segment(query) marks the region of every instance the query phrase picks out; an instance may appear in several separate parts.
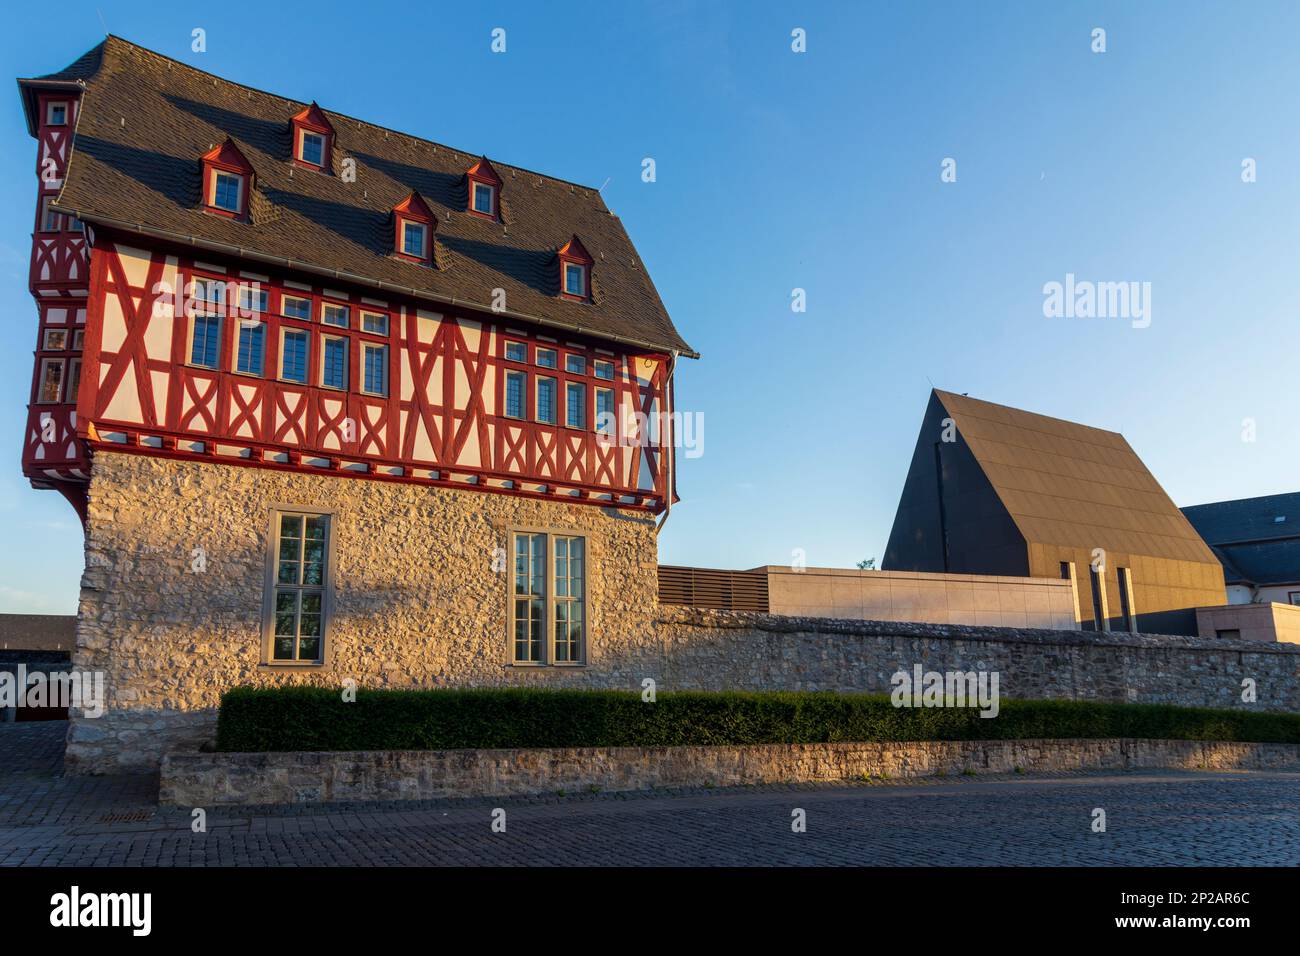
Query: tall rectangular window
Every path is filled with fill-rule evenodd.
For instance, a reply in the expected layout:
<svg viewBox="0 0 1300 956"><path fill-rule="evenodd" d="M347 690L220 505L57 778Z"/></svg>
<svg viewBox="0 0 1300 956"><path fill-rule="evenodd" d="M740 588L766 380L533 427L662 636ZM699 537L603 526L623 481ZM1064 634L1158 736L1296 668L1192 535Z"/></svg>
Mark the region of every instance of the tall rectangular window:
<svg viewBox="0 0 1300 956"><path fill-rule="evenodd" d="M216 208L230 212L240 212L240 192L242 184L242 177L218 171L215 175L213 204Z"/></svg>
<svg viewBox="0 0 1300 956"><path fill-rule="evenodd" d="M583 662L585 579L584 539L580 537L558 537L554 538L555 550L554 637L554 662L559 663Z"/></svg>
<svg viewBox="0 0 1300 956"><path fill-rule="evenodd" d="M40 381L37 398L37 402L43 404L52 404L60 402L64 370L64 361L56 359L45 359L41 361L40 376Z"/></svg>
<svg viewBox="0 0 1300 956"><path fill-rule="evenodd" d="M547 377L538 377L537 385L536 417L539 422L549 424L556 424L556 379Z"/></svg>
<svg viewBox="0 0 1300 956"><path fill-rule="evenodd" d="M1130 632L1136 632L1137 628L1133 600L1131 570L1126 567L1119 567L1117 572L1122 614L1126 629Z"/></svg>
<svg viewBox="0 0 1300 956"><path fill-rule="evenodd" d="M586 429L586 385L579 383L567 383L566 388L566 423L569 428Z"/></svg>
<svg viewBox="0 0 1300 956"><path fill-rule="evenodd" d="M302 139L301 159L306 162L318 166L323 166L324 144L324 136L315 133L303 132Z"/></svg>
<svg viewBox="0 0 1300 956"><path fill-rule="evenodd" d="M363 343L362 347L364 371L363 382L363 391L368 394L380 396L386 396L388 387L388 346L371 343Z"/></svg>
<svg viewBox="0 0 1300 956"><path fill-rule="evenodd" d="M196 314L193 321L193 331L190 361L192 365L210 368L217 368L220 339L220 316L216 314Z"/></svg>
<svg viewBox="0 0 1300 956"><path fill-rule="evenodd" d="M348 340L340 337L324 336L322 343L321 383L324 387L341 390L347 390L347 362Z"/></svg>
<svg viewBox="0 0 1300 956"><path fill-rule="evenodd" d="M51 208L54 197L50 196L42 200L41 232L58 232L61 228L61 215Z"/></svg>
<svg viewBox="0 0 1300 956"><path fill-rule="evenodd" d="M70 360L67 387L66 402L73 403L77 402L79 391L79 381L81 376L82 362L81 357Z"/></svg>
<svg viewBox="0 0 1300 956"><path fill-rule="evenodd" d="M513 662L527 664L581 664L586 662L587 639L585 605L587 559L585 538L579 536L520 531L512 534L511 635Z"/></svg>
<svg viewBox="0 0 1300 956"><path fill-rule="evenodd" d="M1095 630L1099 632L1109 630L1109 623L1107 617L1106 602L1104 588L1104 574L1096 568L1090 568L1090 578Z"/></svg>
<svg viewBox="0 0 1300 956"><path fill-rule="evenodd" d="M265 353L266 322L251 320L241 320L237 325L238 346L236 352L236 372L259 376L263 374Z"/></svg>
<svg viewBox="0 0 1300 956"><path fill-rule="evenodd" d="M513 418L522 419L525 413L525 399L526 377L525 373L517 371L510 371L506 373L505 388L506 393L505 400L506 405L505 412L506 416Z"/></svg>
<svg viewBox="0 0 1300 956"><path fill-rule="evenodd" d="M527 534L519 533L514 535L514 580L512 600L514 659L517 663L543 663L543 649L546 611L547 535L541 533Z"/></svg>
<svg viewBox="0 0 1300 956"><path fill-rule="evenodd" d="M273 566L271 578L271 657L272 662L318 663L323 660L327 607L326 593L328 578L329 543L329 515L277 512L274 517Z"/></svg>
<svg viewBox="0 0 1300 956"><path fill-rule="evenodd" d="M403 244L402 251L407 255L418 258L425 258L425 225L406 221L403 228Z"/></svg>
<svg viewBox="0 0 1300 956"><path fill-rule="evenodd" d="M308 365L308 345L309 337L307 331L286 329L282 333L281 378L286 381L302 384L307 383Z"/></svg>
<svg viewBox="0 0 1300 956"><path fill-rule="evenodd" d="M596 417L595 428L597 432L611 436L615 434L614 389L604 388L595 388L595 407Z"/></svg>

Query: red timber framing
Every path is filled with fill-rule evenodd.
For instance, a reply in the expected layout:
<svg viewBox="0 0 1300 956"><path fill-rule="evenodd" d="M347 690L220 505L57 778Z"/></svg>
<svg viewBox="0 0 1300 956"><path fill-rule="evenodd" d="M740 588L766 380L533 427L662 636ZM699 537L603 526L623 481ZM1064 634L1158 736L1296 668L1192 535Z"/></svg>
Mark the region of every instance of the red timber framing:
<svg viewBox="0 0 1300 956"><path fill-rule="evenodd" d="M495 221L500 219L500 201L502 180L486 157L482 157L466 174L467 187L467 203L466 212ZM487 186L490 191L490 210L484 211L476 207L475 196L475 189L477 185Z"/></svg>
<svg viewBox="0 0 1300 956"><path fill-rule="evenodd" d="M242 221L247 220L250 198L254 185L254 170L232 139L228 138L220 145L215 147L201 157L203 172L203 202L208 212ZM217 206L215 200L215 180L218 172L231 174L239 178L238 209L227 209Z"/></svg>
<svg viewBox="0 0 1300 956"><path fill-rule="evenodd" d="M670 490L663 442L670 440L667 426L644 438L638 431L667 417L668 355L628 349L600 340L538 328L493 316L364 291L303 274L268 275L216 257L196 260L192 250L136 248L135 239L100 236L93 257L85 374L78 405L79 432L96 447L168 457L203 458L232 464L469 488L490 492L660 511ZM227 303L239 302L235 287L252 288L248 301L260 306L257 293L266 294L263 312L222 315L214 346L209 322L199 337L185 301L197 279L227 284ZM263 348L261 372L240 371L239 335L261 322ZM326 386L324 339L345 341L345 388ZM307 340L304 382L285 372L286 336ZM523 377L526 406L519 418L507 415L507 371ZM538 421L537 379L553 379L553 422ZM596 431L597 392L618 419L612 441ZM337 382L339 355L336 344L331 372ZM165 293L181 289L173 306Z"/></svg>
<svg viewBox="0 0 1300 956"><path fill-rule="evenodd" d="M32 380L22 446L22 470L36 487L57 488L84 516L85 482L89 476L88 451L78 436L77 400L82 368L82 349L86 325L89 278L87 236L80 222L52 208L62 187L79 106L79 90L61 89L35 92L34 130L38 143L36 171L38 183L28 287L36 301L37 321Z"/></svg>
<svg viewBox="0 0 1300 956"><path fill-rule="evenodd" d="M328 173L332 173L332 151L335 132L331 123L314 101L306 108L291 118L291 161L297 166ZM304 158L303 139L305 134L314 134L322 139L321 162L317 163Z"/></svg>

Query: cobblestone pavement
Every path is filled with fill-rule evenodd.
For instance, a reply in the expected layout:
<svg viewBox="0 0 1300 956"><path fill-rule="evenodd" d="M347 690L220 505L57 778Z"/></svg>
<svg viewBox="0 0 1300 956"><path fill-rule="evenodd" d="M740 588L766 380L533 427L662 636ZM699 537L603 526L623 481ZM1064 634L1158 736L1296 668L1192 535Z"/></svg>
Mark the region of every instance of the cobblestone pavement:
<svg viewBox="0 0 1300 956"><path fill-rule="evenodd" d="M766 787L625 794L571 794L529 798L422 801L416 803L219 809L207 812L207 833L193 833L189 810L157 807L157 779L150 776L62 777L60 757L65 723L0 724L0 865L896 865L1297 865L1300 861L1300 774L1184 772L972 778L833 786ZM1106 833L1091 832L1094 807L1106 810ZM506 832L492 832L493 809L506 809ZM792 832L792 811L806 811L807 832Z"/></svg>

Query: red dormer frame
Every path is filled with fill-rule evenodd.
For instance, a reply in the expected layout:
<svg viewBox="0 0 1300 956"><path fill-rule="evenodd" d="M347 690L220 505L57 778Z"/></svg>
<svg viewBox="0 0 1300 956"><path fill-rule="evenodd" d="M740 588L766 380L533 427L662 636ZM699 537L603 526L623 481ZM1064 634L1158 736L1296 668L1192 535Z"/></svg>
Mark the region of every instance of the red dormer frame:
<svg viewBox="0 0 1300 956"><path fill-rule="evenodd" d="M328 173L332 172L332 152L335 136L334 128L317 104L314 102L291 118L292 141L291 146L291 162L295 165L305 168ZM309 134L320 136L323 141L321 157L322 161L318 164L303 158L303 149L304 137Z"/></svg>
<svg viewBox="0 0 1300 956"><path fill-rule="evenodd" d="M591 277L594 260L584 247L578 236L574 235L565 245L558 250L560 291L561 297L573 301L591 301ZM583 291L581 295L568 292L567 277L570 265L582 267Z"/></svg>
<svg viewBox="0 0 1300 956"><path fill-rule="evenodd" d="M486 157L482 157L466 174L467 180L467 212L480 217L499 222L502 180ZM477 186L482 186L490 190L490 212L485 212L476 208L475 198Z"/></svg>
<svg viewBox="0 0 1300 956"><path fill-rule="evenodd" d="M201 156L203 168L202 200L206 211L241 221L247 221L250 195L254 181L254 170L232 139L227 138L225 142ZM217 204L218 173L239 177L237 208L229 208Z"/></svg>
<svg viewBox="0 0 1300 956"><path fill-rule="evenodd" d="M422 264L431 264L433 260L433 247L435 224L435 218L430 208L417 191L413 192L393 209L394 227L394 253L398 258ZM417 256L406 251L405 238L405 228L408 223L423 226L422 255Z"/></svg>

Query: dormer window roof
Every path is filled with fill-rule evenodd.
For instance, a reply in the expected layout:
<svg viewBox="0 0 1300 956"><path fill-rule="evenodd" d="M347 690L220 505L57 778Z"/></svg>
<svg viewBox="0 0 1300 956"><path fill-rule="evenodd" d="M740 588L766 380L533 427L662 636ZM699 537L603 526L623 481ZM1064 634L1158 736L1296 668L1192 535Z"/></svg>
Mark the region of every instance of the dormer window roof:
<svg viewBox="0 0 1300 956"><path fill-rule="evenodd" d="M224 143L212 149L201 157L203 169L203 200L206 211L240 220L247 220L250 194L253 185L254 175L252 167L232 139L228 138Z"/></svg>
<svg viewBox="0 0 1300 956"><path fill-rule="evenodd" d="M335 130L323 112L314 102L291 119L292 141L292 160L294 164L317 170L329 172L332 168L331 157Z"/></svg>
<svg viewBox="0 0 1300 956"><path fill-rule="evenodd" d="M473 214L495 220L499 219L499 202L502 180L486 157L482 157L466 174L468 186L468 211Z"/></svg>
<svg viewBox="0 0 1300 956"><path fill-rule="evenodd" d="M423 264L433 263L433 236L435 225L434 214L418 192L412 192L409 196L393 209L395 231L394 242L394 252L400 258Z"/></svg>
<svg viewBox="0 0 1300 956"><path fill-rule="evenodd" d="M591 271L595 261L587 251L578 237L574 235L557 253L560 270L560 294L564 298L576 301L591 301Z"/></svg>

